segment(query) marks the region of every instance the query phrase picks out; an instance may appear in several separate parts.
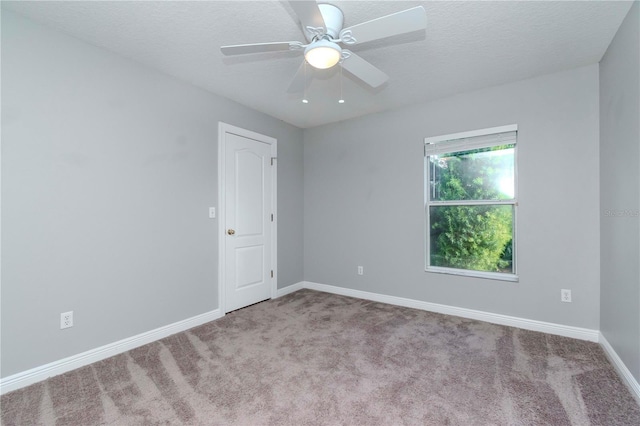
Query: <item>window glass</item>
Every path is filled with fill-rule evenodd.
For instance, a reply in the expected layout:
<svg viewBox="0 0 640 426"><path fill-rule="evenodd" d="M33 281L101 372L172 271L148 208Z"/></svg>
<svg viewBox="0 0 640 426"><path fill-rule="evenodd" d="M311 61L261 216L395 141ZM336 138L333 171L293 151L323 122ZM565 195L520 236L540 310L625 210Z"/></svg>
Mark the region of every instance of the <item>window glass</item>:
<svg viewBox="0 0 640 426"><path fill-rule="evenodd" d="M430 213L431 224L430 231L430 265L433 266L491 272L514 273L513 266L512 234L513 226L513 205L460 205L458 206L430 206Z"/></svg>
<svg viewBox="0 0 640 426"><path fill-rule="evenodd" d="M430 156L429 160L431 172L430 185L430 199L436 201L453 200L502 200L514 198L514 154L515 144L507 145Z"/></svg>

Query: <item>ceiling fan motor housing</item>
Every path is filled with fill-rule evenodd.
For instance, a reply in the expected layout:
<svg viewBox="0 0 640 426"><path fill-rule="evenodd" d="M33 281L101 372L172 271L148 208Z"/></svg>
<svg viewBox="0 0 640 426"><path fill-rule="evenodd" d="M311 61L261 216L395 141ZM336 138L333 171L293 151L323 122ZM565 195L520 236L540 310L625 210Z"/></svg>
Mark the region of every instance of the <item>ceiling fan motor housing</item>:
<svg viewBox="0 0 640 426"><path fill-rule="evenodd" d="M318 7L325 23L326 30L326 34L330 36L334 39L337 39L341 30L343 29L344 20L344 16L342 11L338 7L331 4L325 3L320 3ZM308 32L305 30L305 35L309 41L312 41L309 36Z"/></svg>

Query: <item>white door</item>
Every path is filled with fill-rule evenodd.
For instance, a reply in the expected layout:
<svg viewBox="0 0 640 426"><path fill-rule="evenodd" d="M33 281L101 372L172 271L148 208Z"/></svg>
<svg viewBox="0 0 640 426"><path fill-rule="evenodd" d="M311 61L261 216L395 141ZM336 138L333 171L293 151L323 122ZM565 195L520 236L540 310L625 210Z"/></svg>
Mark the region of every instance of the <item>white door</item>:
<svg viewBox="0 0 640 426"><path fill-rule="evenodd" d="M221 123L221 148L223 156L224 182L221 211L225 212L220 219L221 238L224 240L223 259L219 266L223 269L221 284L224 288L222 305L225 313L271 298L275 287L275 222L275 163L272 159L275 155L275 139L271 138Z"/></svg>

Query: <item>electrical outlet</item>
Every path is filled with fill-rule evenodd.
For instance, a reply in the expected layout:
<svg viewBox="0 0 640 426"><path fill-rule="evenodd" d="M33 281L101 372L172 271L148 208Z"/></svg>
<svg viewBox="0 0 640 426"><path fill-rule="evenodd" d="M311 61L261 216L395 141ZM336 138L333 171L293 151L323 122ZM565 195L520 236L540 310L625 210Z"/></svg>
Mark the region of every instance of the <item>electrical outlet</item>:
<svg viewBox="0 0 640 426"><path fill-rule="evenodd" d="M563 302L570 303L572 302L571 291L572 290L566 289L561 289L561 301Z"/></svg>
<svg viewBox="0 0 640 426"><path fill-rule="evenodd" d="M363 275L364 273L363 266L358 266L357 270L358 275Z"/></svg>
<svg viewBox="0 0 640 426"><path fill-rule="evenodd" d="M60 328L63 329L68 328L73 326L73 311L68 311L70 312L61 313L60 320Z"/></svg>

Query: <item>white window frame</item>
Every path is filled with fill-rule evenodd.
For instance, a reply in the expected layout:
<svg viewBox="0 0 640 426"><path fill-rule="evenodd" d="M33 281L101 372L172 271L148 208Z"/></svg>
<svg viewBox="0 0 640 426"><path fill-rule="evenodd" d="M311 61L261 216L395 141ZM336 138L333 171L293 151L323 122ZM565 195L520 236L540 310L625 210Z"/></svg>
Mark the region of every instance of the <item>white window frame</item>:
<svg viewBox="0 0 640 426"><path fill-rule="evenodd" d="M424 168L425 202L425 271L430 272L515 282L519 280L517 273L517 221L518 193L517 124L503 126L425 138ZM434 266L430 266L430 206L462 205L513 205L513 256L512 263L513 273L489 272ZM441 153L448 153L500 145L500 141L487 142L483 143L483 139L489 139L500 134L516 132L516 139L514 148L514 199L506 200L480 201L430 201L429 186L430 179L429 156ZM481 138L485 135L489 138Z"/></svg>

